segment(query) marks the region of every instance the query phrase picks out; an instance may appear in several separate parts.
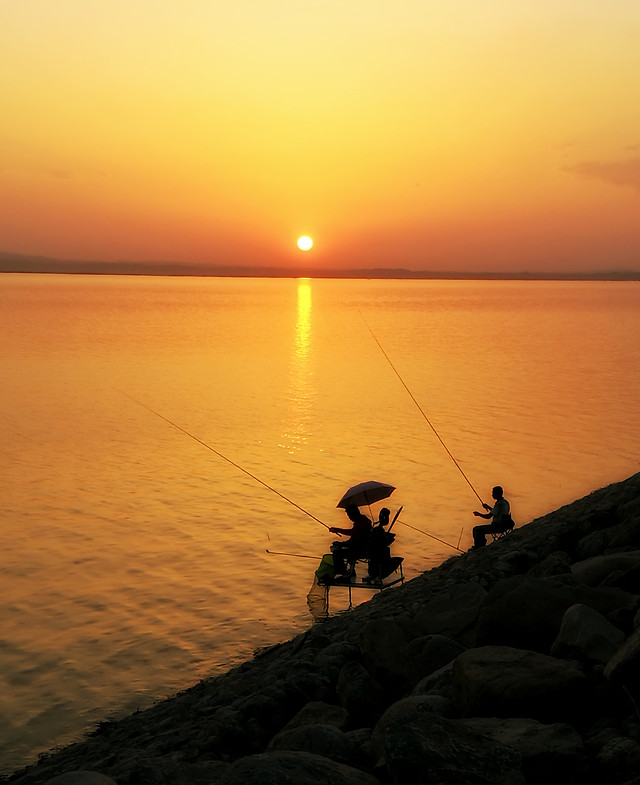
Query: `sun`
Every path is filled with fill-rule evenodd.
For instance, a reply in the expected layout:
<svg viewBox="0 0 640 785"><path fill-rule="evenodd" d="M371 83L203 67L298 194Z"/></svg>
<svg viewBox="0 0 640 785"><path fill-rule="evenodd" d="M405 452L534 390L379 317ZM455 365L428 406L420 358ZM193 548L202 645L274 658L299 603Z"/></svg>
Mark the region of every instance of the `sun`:
<svg viewBox="0 0 640 785"><path fill-rule="evenodd" d="M313 245L313 241L311 237L305 235L298 238L297 243L298 248L303 251L309 251Z"/></svg>

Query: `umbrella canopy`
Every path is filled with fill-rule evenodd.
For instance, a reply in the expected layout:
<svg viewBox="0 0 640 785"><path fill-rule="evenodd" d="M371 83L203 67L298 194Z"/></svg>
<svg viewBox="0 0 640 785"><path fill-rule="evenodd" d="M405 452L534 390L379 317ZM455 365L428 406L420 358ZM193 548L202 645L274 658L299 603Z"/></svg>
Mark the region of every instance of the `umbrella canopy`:
<svg viewBox="0 0 640 785"><path fill-rule="evenodd" d="M347 491L340 500L337 505L338 508L346 508L347 505L353 504L357 506L368 505L389 497L396 488L391 485L375 481L367 481L354 486Z"/></svg>

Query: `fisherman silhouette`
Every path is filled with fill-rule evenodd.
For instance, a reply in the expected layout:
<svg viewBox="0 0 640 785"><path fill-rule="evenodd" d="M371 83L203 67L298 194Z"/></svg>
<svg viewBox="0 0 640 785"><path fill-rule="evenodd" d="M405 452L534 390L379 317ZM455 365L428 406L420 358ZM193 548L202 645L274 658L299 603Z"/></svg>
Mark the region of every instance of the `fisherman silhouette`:
<svg viewBox="0 0 640 785"><path fill-rule="evenodd" d="M360 558L366 557L369 543L369 538L372 528L371 520L366 515L362 514L356 505L346 505L345 512L354 525L349 529L337 527L330 527L329 532L346 535L350 535L347 541L335 541L331 546L331 551L333 555L336 577L348 574L346 563L352 562Z"/></svg>
<svg viewBox="0 0 640 785"><path fill-rule="evenodd" d="M369 552L368 575L369 581L380 581L395 571L403 560L399 557L391 557L390 547L395 539L395 534L386 529L389 523L390 510L383 507L380 511L378 523L373 527L369 540Z"/></svg>
<svg viewBox="0 0 640 785"><path fill-rule="evenodd" d="M486 546L486 534L502 533L514 527L510 514L510 507L509 502L503 497L503 488L500 486L495 486L492 490L492 497L495 501L494 507L483 502L483 507L488 512L484 513L477 511L472 512L474 516L492 520L490 524L474 526L473 533L474 544L471 549L477 549Z"/></svg>

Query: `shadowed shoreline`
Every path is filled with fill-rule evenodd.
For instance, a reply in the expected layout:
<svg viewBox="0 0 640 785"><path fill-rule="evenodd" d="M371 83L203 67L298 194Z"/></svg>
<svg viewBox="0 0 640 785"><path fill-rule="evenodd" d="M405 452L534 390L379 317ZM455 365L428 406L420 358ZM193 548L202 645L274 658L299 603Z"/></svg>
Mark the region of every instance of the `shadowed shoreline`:
<svg viewBox="0 0 640 785"><path fill-rule="evenodd" d="M7 782L61 785L162 785L168 783L233 785L237 783L371 785L467 782L510 785L594 784L631 785L640 773L640 473L541 517L481 550L462 554L342 615L327 619L287 642L269 648L242 665L121 720L102 722L87 739L41 757L38 763L2 779Z"/></svg>

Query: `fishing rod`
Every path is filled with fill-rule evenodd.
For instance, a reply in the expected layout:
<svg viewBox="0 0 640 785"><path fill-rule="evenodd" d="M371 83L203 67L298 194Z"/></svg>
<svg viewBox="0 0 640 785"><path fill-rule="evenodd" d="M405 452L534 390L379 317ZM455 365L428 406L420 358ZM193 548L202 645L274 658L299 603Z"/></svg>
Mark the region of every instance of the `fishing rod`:
<svg viewBox="0 0 640 785"><path fill-rule="evenodd" d="M460 552L465 552L461 549L423 530L413 526L401 520L400 519L399 523L413 530L423 534L443 544Z"/></svg>
<svg viewBox="0 0 640 785"><path fill-rule="evenodd" d="M213 448L208 444L179 425L158 412L146 404L140 401L124 391L119 391L124 395L136 403L149 411L167 423L183 433L207 449L275 494L329 530L329 526L312 514L271 486L232 460Z"/></svg>
<svg viewBox="0 0 640 785"><path fill-rule="evenodd" d="M312 559L316 560L321 557L309 555L298 554L283 552L276 552L266 549L266 553L270 555L276 555L293 557L300 558Z"/></svg>
<svg viewBox="0 0 640 785"><path fill-rule="evenodd" d="M403 508L403 506L401 506L397 511L387 531L390 532L393 526L397 520Z"/></svg>
<svg viewBox="0 0 640 785"><path fill-rule="evenodd" d="M379 341L362 313L360 312L361 317L379 348L399 380L432 430L435 435L479 501L484 505L483 501L454 456L452 454L435 428L415 397L403 379Z"/></svg>

